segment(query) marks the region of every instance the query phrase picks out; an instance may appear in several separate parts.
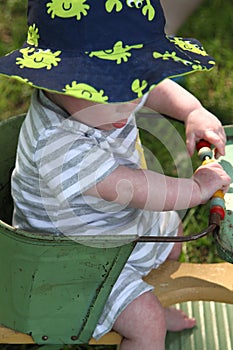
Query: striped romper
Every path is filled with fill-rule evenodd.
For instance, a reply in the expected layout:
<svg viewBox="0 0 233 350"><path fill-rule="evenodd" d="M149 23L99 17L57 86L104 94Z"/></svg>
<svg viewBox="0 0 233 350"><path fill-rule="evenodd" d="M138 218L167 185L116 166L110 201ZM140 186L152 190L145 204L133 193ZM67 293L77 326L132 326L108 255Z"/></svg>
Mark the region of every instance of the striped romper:
<svg viewBox="0 0 233 350"><path fill-rule="evenodd" d="M14 201L13 226L30 232L41 231L51 232L56 235L79 235L86 234L97 235L104 234L177 235L179 220L177 213L173 212L151 212L107 202L102 199L83 195L86 190L102 180L112 172L120 165L136 168L140 168L140 155L136 147L138 132L133 113L124 128L105 131L90 127L77 121L48 99L42 91L36 90L32 97L31 105L21 130L20 134L15 168L12 175L12 194ZM112 290L94 332L93 336L97 339L110 331L117 317L129 303L142 294L154 288L143 281L142 277L165 261L174 244L156 243L138 243L135 247Z"/></svg>

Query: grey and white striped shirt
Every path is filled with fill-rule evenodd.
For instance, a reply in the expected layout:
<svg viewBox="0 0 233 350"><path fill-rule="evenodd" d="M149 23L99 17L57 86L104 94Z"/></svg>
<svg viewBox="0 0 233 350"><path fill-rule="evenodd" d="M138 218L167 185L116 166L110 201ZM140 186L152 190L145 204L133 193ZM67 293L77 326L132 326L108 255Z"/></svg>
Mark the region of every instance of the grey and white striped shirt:
<svg viewBox="0 0 233 350"><path fill-rule="evenodd" d="M124 165L134 168L140 168L140 155L135 146L138 134L134 114L129 118L128 122L124 128L105 131L90 127L75 120L53 103L40 91L35 91L30 108L22 127L20 135L15 169L12 178L12 193L15 203L13 225L28 231L39 231L44 230L58 235L105 234L146 234L156 214L107 202L102 199L83 195L86 190L106 177L120 165Z"/></svg>

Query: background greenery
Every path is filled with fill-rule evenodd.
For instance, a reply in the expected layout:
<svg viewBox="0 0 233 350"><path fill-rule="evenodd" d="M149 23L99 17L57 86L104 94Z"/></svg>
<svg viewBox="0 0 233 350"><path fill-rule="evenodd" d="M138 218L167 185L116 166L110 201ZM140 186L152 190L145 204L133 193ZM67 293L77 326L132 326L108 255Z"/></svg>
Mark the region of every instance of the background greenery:
<svg viewBox="0 0 233 350"><path fill-rule="evenodd" d="M233 38L233 5L232 0L205 0L202 6L198 9L181 29L179 34L188 37L196 37L202 42L206 50L216 59L217 65L210 73L198 73L189 75L181 83L199 99L211 111L219 117L223 124L233 124L233 62L232 58ZM26 37L27 28L26 17L27 0L0 0L0 12L2 13L0 25L0 56L20 47ZM27 110L32 89L18 82L1 77L0 80L0 90L1 94L0 105L0 120L19 114ZM181 260L195 262L216 262L220 261L215 251L215 245L211 237L207 237L199 240L193 243L184 244ZM186 234L194 233L199 231L208 225L208 205L188 210L184 220L184 228ZM149 133L142 132L143 143L154 152L164 166L165 170L168 174L172 172L169 157L165 149L161 150L161 145L153 139L153 143ZM0 345L0 349L4 350L17 349L36 349L36 346L16 345ZM184 132L183 127L180 123L174 122L174 126L181 134L184 139ZM64 349L89 349L89 346L65 346ZM98 346L95 350L110 349L115 349L115 347L104 347ZM194 168L198 166L199 162L195 156L193 162Z"/></svg>

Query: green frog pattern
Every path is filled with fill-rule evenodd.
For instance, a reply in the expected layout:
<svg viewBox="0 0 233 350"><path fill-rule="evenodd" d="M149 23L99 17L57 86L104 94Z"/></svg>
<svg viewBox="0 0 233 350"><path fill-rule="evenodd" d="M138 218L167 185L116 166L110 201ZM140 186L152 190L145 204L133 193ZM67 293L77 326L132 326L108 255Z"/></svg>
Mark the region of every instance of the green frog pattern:
<svg viewBox="0 0 233 350"><path fill-rule="evenodd" d="M203 66L202 66L199 60L196 60L191 62L180 57L178 57L176 52L175 51L171 52L167 51L165 53L155 52L153 52L153 57L156 59L161 58L159 59L168 60L173 60L173 61L182 63L187 66L191 66L194 70L206 70L208 69ZM207 56L209 55L205 52L204 48L195 43L193 43L180 37L166 37L169 41L174 43L182 49L182 50L192 52L197 54L198 55ZM213 64L214 66L215 62L213 61L209 61L209 64Z"/></svg>
<svg viewBox="0 0 233 350"><path fill-rule="evenodd" d="M44 69L50 70L58 66L62 59L62 51L53 51L50 49L41 49L39 44L40 38L39 28L33 22L28 29L27 41L28 47L23 48L18 52L22 55L16 58L15 64L20 68ZM91 1L99 1L97 0L46 0L45 9L47 16L53 20L57 17L65 19L73 18L74 22L86 19L91 11ZM179 37L167 37L167 39L177 47L173 50L162 52L155 51L151 53L154 59L169 60L189 66L194 70L209 70L197 59L194 61L190 61L179 56L179 48L196 54L200 56L208 56L204 48L197 44ZM141 43L137 43L130 45L126 44L121 40L112 43L110 49L85 52L85 54L91 58L95 57L102 60L109 60L118 65L128 62L133 54L133 52L136 57L136 53L132 50L140 50L145 46ZM107 14L114 12L120 13L124 9L128 8L141 13L148 21L152 21L156 17L155 9L151 3L151 0L103 0L99 6L103 6ZM95 87L83 82L72 81L70 85L64 82L63 93L79 98L84 98L102 103L107 103L110 97L105 95L106 91L102 88L98 90ZM151 90L153 86L148 86L149 84L146 80L140 79L136 75L130 86L131 91L135 94L135 98L141 98L147 90ZM26 79L25 80L29 85L34 85ZM23 78L17 76L18 79L24 80ZM210 65L215 62L209 61Z"/></svg>
<svg viewBox="0 0 233 350"><path fill-rule="evenodd" d="M114 45L112 49L106 50L95 51L88 53L89 57L98 57L99 59L116 61L117 64L121 64L123 59L124 62L127 62L131 56L132 55L130 51L133 49L139 49L143 47L143 44L139 44L128 46L130 45L127 45L123 46L123 41L119 41L114 44Z"/></svg>
<svg viewBox="0 0 233 350"><path fill-rule="evenodd" d="M82 16L87 16L89 8L91 7L85 2L88 0L51 0L51 2L47 3L47 9L48 7L47 13L50 14L52 19L54 19L56 15L57 16L63 18L77 17L75 19L80 20Z"/></svg>
<svg viewBox="0 0 233 350"><path fill-rule="evenodd" d="M77 98L85 98L89 100L101 102L99 103L107 103L108 97L109 96L104 96L104 90L101 89L100 91L96 90L93 86L83 83L78 83L74 81L69 85L67 84L63 90L66 94L73 96Z"/></svg>
<svg viewBox="0 0 233 350"><path fill-rule="evenodd" d="M39 33L39 29L36 26L36 24L33 24L29 26L28 30L27 39L27 43L30 45L34 45L32 46L38 47L38 41L40 37Z"/></svg>
<svg viewBox="0 0 233 350"><path fill-rule="evenodd" d="M178 57L176 52L170 52L166 51L165 53L155 52L153 52L153 56L155 59L172 60L176 62L182 63L183 64L187 66L189 66L190 65L193 69L201 71L207 69L203 67L200 63L200 61L196 60L195 63Z"/></svg>
<svg viewBox="0 0 233 350"><path fill-rule="evenodd" d="M135 79L132 83L131 86L131 90L136 94L138 98L141 98L143 95L144 94L143 91L144 90L147 88L148 84L149 83L145 80L140 81L139 79Z"/></svg>
<svg viewBox="0 0 233 350"><path fill-rule="evenodd" d="M87 16L88 12L90 9L90 5L85 2L88 0L52 0L46 4L48 9L46 13L50 14L53 20L56 16L64 18L76 17L77 20L80 20L82 16ZM150 0L125 0L127 6L131 8L141 9L143 15L147 17L149 21L153 20L155 16L155 10L151 4ZM122 0L106 0L105 7L106 11L110 13L114 10L119 13L123 8Z"/></svg>
<svg viewBox="0 0 233 350"><path fill-rule="evenodd" d="M126 4L127 6L132 8L141 9L144 16L146 16L149 21L153 20L155 16L155 11L152 5L151 4L150 0L126 0ZM116 12L120 12L121 11L123 7L122 0L107 0L105 4L106 11L110 13L111 12L115 9Z"/></svg>
<svg viewBox="0 0 233 350"><path fill-rule="evenodd" d="M185 51L185 50L188 51L195 53L199 55L205 56L209 56L208 55L204 49L204 48L200 46L197 44L191 43L191 42L187 40L182 40L184 39L180 37L177 37L173 38L169 38L169 41L174 43L174 44L178 46Z"/></svg>
<svg viewBox="0 0 233 350"><path fill-rule="evenodd" d="M58 64L61 60L62 59L58 57L61 53L61 51L52 52L50 49L44 50L27 47L20 50L19 51L22 55L24 57L20 57L16 58L16 64L21 68L27 67L28 68L38 69L45 68L49 71L53 66L57 66Z"/></svg>

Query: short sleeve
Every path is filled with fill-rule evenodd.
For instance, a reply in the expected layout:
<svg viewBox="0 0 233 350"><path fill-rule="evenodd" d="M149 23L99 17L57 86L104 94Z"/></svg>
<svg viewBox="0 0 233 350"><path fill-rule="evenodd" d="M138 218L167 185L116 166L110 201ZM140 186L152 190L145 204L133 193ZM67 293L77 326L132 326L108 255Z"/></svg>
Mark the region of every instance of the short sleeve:
<svg viewBox="0 0 233 350"><path fill-rule="evenodd" d="M102 180L117 168L119 165L110 150L102 149L95 138L88 137L84 133L65 131L67 130L47 130L43 136L39 140L35 157L38 169L41 190L45 191L44 195L46 195L46 191L51 191L52 195L57 198L60 203L69 200L81 194Z"/></svg>

